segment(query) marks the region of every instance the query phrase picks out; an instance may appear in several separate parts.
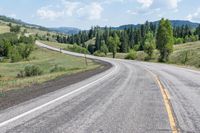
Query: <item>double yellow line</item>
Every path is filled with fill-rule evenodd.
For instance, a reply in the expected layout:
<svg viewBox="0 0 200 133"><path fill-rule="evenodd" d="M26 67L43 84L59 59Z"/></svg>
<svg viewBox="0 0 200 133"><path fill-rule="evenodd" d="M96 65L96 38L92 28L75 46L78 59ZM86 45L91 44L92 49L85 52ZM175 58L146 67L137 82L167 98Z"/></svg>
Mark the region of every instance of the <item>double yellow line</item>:
<svg viewBox="0 0 200 133"><path fill-rule="evenodd" d="M158 76L151 72L152 71L147 70L154 78L155 81L160 89L164 102L167 112L169 120L170 125L172 130L172 133L178 133L178 128L177 130L176 122L174 116L173 110L170 102L170 96L167 90L161 82Z"/></svg>

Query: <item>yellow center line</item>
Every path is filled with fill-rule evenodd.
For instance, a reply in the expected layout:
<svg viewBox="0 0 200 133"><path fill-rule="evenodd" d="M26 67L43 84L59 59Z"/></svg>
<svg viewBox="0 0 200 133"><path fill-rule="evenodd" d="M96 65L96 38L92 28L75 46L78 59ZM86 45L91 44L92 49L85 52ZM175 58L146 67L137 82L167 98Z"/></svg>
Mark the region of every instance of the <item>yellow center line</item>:
<svg viewBox="0 0 200 133"><path fill-rule="evenodd" d="M155 81L160 89L164 102L167 112L169 120L170 125L172 130L172 133L178 133L178 128L177 130L176 122L174 116L172 107L170 101L170 96L168 91L163 85L160 80L158 76L151 72L152 71L146 70L154 77Z"/></svg>

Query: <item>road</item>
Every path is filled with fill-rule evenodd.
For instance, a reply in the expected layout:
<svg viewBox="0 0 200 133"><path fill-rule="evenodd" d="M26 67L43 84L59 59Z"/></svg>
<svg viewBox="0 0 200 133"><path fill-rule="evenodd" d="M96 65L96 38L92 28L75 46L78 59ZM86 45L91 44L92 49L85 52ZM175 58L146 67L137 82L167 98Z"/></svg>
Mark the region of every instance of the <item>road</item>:
<svg viewBox="0 0 200 133"><path fill-rule="evenodd" d="M102 73L80 82L66 87L55 92L49 93L7 109L0 111L0 132L17 133L85 133L160 133L177 132L200 133L200 72L183 68L163 64L151 63L114 59L96 57L87 55L87 57L104 61L111 63L114 67ZM61 50L36 42L39 46L58 51ZM85 56L80 54L69 52L62 50L62 53L78 56Z"/></svg>

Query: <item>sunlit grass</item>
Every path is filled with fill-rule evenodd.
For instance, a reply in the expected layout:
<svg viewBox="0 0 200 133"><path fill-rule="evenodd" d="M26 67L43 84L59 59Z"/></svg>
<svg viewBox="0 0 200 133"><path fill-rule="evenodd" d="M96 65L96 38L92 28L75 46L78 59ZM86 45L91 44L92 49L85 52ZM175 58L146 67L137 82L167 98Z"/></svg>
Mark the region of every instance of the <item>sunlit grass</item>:
<svg viewBox="0 0 200 133"><path fill-rule="evenodd" d="M90 60L88 60L88 64L87 68L85 62L84 58L79 58L63 54L45 49L37 48L31 55L29 58L29 61L23 61L15 63L0 63L0 86L1 90L8 90L13 89L20 88L34 84L41 83L45 81L53 79L64 74L70 74L79 72L95 68L99 66L99 64L97 64ZM26 78L18 78L16 77L20 70L23 70L26 65L30 64L33 65L38 65L42 70L44 75ZM60 72L50 73L50 70L56 65L60 66L66 69L65 70L65 71Z"/></svg>

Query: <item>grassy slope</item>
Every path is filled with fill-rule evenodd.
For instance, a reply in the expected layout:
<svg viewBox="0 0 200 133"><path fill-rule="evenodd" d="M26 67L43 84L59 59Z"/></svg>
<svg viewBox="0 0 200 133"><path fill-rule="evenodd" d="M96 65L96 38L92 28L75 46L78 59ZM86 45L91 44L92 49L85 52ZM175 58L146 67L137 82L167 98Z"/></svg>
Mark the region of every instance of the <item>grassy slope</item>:
<svg viewBox="0 0 200 133"><path fill-rule="evenodd" d="M49 32L40 30L36 28L32 28L28 27L30 28L26 27L25 29L25 27L21 27L21 32L25 31L23 30L26 29L27 29L27 32L31 34L35 34L33 35L37 34L42 35L40 36L45 35L48 33L52 35L56 35L56 33L54 32ZM6 22L0 20L0 34L10 32L10 27L7 25L10 23ZM14 23L12 23L12 25L17 25Z"/></svg>
<svg viewBox="0 0 200 133"><path fill-rule="evenodd" d="M169 63L178 64L197 67L198 69L200 66L200 41L196 42L193 42L184 44L176 45L175 44L174 51L170 56L170 59Z"/></svg>
<svg viewBox="0 0 200 133"><path fill-rule="evenodd" d="M200 41L196 42L192 42L183 44L175 45L174 46L174 52L170 55L169 62L167 63L173 64L189 66L193 67L200 68ZM159 57L159 51L157 50L155 50L151 62L157 62ZM145 57L142 56L145 56L143 51L138 51L137 54L137 60L141 60L143 61ZM116 58L123 59L128 54L124 53L117 53L116 56ZM112 53L108 53L107 57L113 58L112 57Z"/></svg>
<svg viewBox="0 0 200 133"><path fill-rule="evenodd" d="M0 23L0 34L9 32L10 30L9 26L6 25L2 23Z"/></svg>
<svg viewBox="0 0 200 133"><path fill-rule="evenodd" d="M53 47L60 48L67 50L69 47L73 47L73 45L69 44L65 44L54 42L44 41L40 41L48 45Z"/></svg>
<svg viewBox="0 0 200 133"><path fill-rule="evenodd" d="M18 89L23 87L26 86L37 83L41 83L45 81L53 79L64 74L70 74L95 68L99 66L99 65L95 63L90 60L89 62L89 66L86 68L85 64L85 60L83 58L79 58L66 55L51 51L44 49L38 48L31 54L30 59L30 61L25 61L14 63L0 63L0 75L3 77L0 77L0 87L2 91L2 89L5 91L11 89ZM35 77L23 78L16 78L17 73L24 68L27 64L32 64L39 65L44 72L44 74L40 76ZM50 69L55 66L55 64L66 68L66 71L53 73L50 73Z"/></svg>

